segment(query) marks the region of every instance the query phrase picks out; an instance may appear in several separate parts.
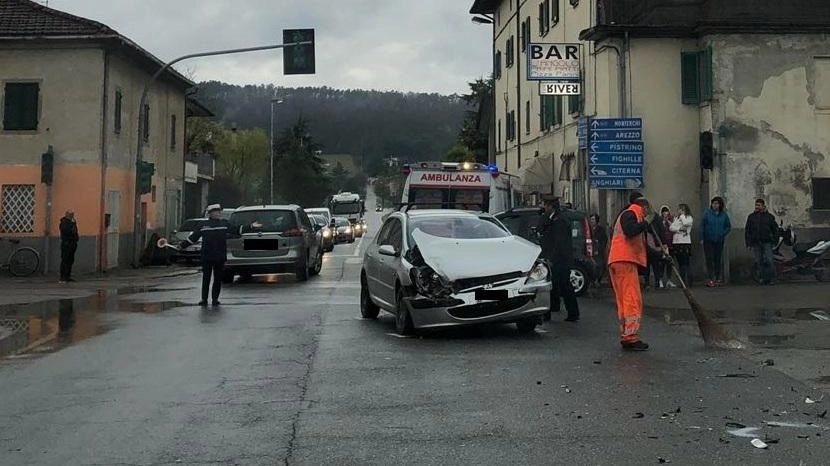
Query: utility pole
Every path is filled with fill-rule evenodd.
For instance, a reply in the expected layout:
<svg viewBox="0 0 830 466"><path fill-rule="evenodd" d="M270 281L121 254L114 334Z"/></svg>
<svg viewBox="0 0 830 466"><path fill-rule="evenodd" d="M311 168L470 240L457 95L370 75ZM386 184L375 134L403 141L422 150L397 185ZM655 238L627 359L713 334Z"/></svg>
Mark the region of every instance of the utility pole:
<svg viewBox="0 0 830 466"><path fill-rule="evenodd" d="M140 264L141 251L143 246L140 241L142 228L141 221L141 195L138 175L143 159L144 110L148 97L149 91L161 75L173 65L181 61L193 58L251 52L285 48L314 44L313 40L307 41L245 48L214 51L190 54L179 57L163 65L151 78L145 85L142 91L138 109L137 141L135 170L137 174L135 178L133 236L133 266L137 268ZM149 114L147 118L149 125Z"/></svg>
<svg viewBox="0 0 830 466"><path fill-rule="evenodd" d="M270 204L274 206L275 200L274 178L275 162L275 140L274 138L275 130L274 126L275 122L275 106L283 103L283 100L273 97L270 102L270 146Z"/></svg>

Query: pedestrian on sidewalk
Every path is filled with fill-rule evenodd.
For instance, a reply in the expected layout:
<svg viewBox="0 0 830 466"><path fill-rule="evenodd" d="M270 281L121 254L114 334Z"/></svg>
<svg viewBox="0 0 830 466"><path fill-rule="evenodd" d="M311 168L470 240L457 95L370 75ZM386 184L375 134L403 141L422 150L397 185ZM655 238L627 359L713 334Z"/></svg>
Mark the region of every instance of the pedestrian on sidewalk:
<svg viewBox="0 0 830 466"><path fill-rule="evenodd" d="M605 277L607 269L607 258L609 238L606 226L602 224L599 214L592 214L590 218L592 238L594 246L594 252L596 257L595 261L597 265L596 284L599 285Z"/></svg>
<svg viewBox="0 0 830 466"><path fill-rule="evenodd" d="M764 199L756 199L755 204L755 211L748 216L745 228L745 237L746 247L753 250L759 277L761 283L766 285L773 284L775 277L775 272L773 264L773 246L777 241L780 235L780 231L774 216L768 212Z"/></svg>
<svg viewBox="0 0 830 466"><path fill-rule="evenodd" d="M221 286L224 275L224 269L227 253L227 237L235 232L229 222L221 218L222 207L218 204L213 204L207 207L209 219L199 230L195 231L185 240L180 243L179 248L184 249L197 242L201 238L202 242L201 253L202 271L203 271L200 306L207 306L208 294L212 296L212 304L217 307L220 303L219 298L221 291ZM213 288L210 288L211 277L213 277Z"/></svg>
<svg viewBox="0 0 830 466"><path fill-rule="evenodd" d="M570 223L562 214L559 198L549 198L544 201L545 210L539 223L538 229L542 251L542 256L550 263L553 284L550 295L551 312L560 312L560 300L564 300L567 315L565 322L578 322L580 317L578 304L573 287L570 281L570 274L573 263L573 251L571 229ZM545 316L546 320L550 320L550 312Z"/></svg>
<svg viewBox="0 0 830 466"><path fill-rule="evenodd" d="M649 201L636 191L630 197L631 205L621 213L615 223L609 255L609 272L615 294L621 333L621 345L624 350L643 351L648 349L649 345L640 340L639 333L642 316L642 296L639 284L638 270L647 266L647 256L646 233L649 224L656 216L651 208Z"/></svg>
<svg viewBox="0 0 830 466"><path fill-rule="evenodd" d="M649 228L646 232L647 246L647 254L648 270L646 278L646 288L649 288L651 274L654 278L654 287L658 289L664 288L664 280L665 264L664 249L662 245L662 218L655 217L653 221L649 224Z"/></svg>
<svg viewBox="0 0 830 466"><path fill-rule="evenodd" d="M678 212L670 228L673 234L671 254L677 261L681 278L687 286L691 286L689 271L690 267L690 260L692 252L692 246L691 233L693 225L693 218L691 215L689 205L682 203L678 207Z"/></svg>
<svg viewBox="0 0 830 466"><path fill-rule="evenodd" d="M79 240L79 235L76 221L74 211L68 209L60 222L61 252L60 279L60 283L74 282L75 281L72 277L72 269Z"/></svg>
<svg viewBox="0 0 830 466"><path fill-rule="evenodd" d="M728 214L726 210L725 202L722 197L714 197L711 201L710 208L704 213L701 230L702 230L704 252L706 259L706 264L708 281L706 285L709 287L723 286L723 252L725 240L731 230L731 222Z"/></svg>
<svg viewBox="0 0 830 466"><path fill-rule="evenodd" d="M660 209L661 220L660 223L662 228L661 235L662 233L661 240L664 247L670 250L673 242L674 233L671 230L671 226L674 220L669 205L662 205ZM663 273L664 281L664 287L669 288L674 288L675 286L672 280L673 269L670 257L664 257L663 263L664 269Z"/></svg>

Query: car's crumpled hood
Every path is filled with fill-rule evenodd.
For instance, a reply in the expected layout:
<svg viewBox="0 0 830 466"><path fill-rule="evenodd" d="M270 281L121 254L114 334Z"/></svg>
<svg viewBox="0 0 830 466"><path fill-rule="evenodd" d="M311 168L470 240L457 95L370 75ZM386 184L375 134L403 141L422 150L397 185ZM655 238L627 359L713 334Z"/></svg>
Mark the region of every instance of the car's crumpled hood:
<svg viewBox="0 0 830 466"><path fill-rule="evenodd" d="M468 278L484 277L519 271L529 272L542 252L540 247L517 236L488 239L454 239L431 236L416 228L412 235L426 264L450 281Z"/></svg>

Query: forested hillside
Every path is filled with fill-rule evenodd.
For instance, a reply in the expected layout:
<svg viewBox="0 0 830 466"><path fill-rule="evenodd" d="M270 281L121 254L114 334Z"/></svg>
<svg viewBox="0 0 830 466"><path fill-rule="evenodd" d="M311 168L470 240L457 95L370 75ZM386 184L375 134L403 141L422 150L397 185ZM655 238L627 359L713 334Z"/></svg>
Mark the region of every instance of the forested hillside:
<svg viewBox="0 0 830 466"><path fill-rule="evenodd" d="M307 120L310 134L325 153L353 154L363 161L365 171L370 175L376 173L384 157L395 156L403 160L440 160L456 141L468 105L459 96L356 90L340 90L329 88L283 88L270 85L240 86L211 81L200 83L197 98L216 114L218 122L227 127L235 125L240 129L268 128L271 98L275 96L283 102L275 107L276 126L278 134L293 125L301 118Z"/></svg>

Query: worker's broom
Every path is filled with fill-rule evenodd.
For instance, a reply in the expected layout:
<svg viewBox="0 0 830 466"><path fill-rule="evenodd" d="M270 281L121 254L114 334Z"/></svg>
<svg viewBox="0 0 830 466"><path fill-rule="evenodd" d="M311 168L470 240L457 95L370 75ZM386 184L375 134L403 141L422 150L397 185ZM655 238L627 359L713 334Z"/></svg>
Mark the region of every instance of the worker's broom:
<svg viewBox="0 0 830 466"><path fill-rule="evenodd" d="M743 344L728 334L718 322L701 306L692 293L680 273L678 265L673 257L668 256L674 276L675 276L686 298L697 321L700 332L706 346L711 347L737 349L743 348ZM663 248L662 240L650 223L649 227L658 245Z"/></svg>

